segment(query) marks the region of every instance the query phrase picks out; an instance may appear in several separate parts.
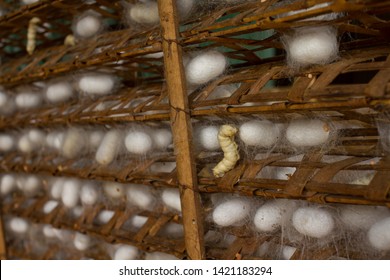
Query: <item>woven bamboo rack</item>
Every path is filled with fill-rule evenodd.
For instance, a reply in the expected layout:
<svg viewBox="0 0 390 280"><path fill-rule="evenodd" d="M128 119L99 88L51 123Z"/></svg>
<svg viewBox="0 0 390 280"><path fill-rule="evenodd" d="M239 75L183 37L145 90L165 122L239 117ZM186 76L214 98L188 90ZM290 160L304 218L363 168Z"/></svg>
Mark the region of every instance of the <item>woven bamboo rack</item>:
<svg viewBox="0 0 390 280"><path fill-rule="evenodd" d="M129 124L144 124L153 127L170 125L173 136L173 149L147 158L125 158L120 165L99 166L88 154L76 159L65 159L54 153L34 152L28 155L15 151L0 155L0 173L37 174L43 178L70 177L101 182L109 181L147 185L158 191L168 188L180 189L182 213L176 213L159 204L151 211L128 208L124 202L111 205L100 203L86 209L80 217L74 217L61 205L48 214L42 213L42 206L51 199L47 192L41 192L32 198L17 192L1 202L0 253L2 258L30 259L83 258L106 259L110 257L99 242L134 245L144 252L164 252L181 259L261 259L278 257L271 254L260 257L256 255L256 249L263 244L296 246L295 242L281 238L282 232L261 235L247 225L220 229L207 219L212 207L209 197L214 193L228 193L255 198L287 198L332 205L348 204L390 206L390 156L380 143L378 121L389 122L386 117L390 104L390 7L389 1L351 0L336 0L321 8L302 11L327 0L300 0L281 6L277 0L252 1L226 6L216 5L213 11L200 11L197 17L179 23L174 0L159 0L160 25L138 31L121 25L123 9L119 1L42 0L27 6L12 5L9 1L0 1L0 7L6 7L9 12L0 18L0 85L10 92L18 86L63 77L76 76L91 70L102 69L121 78L123 83L116 94L94 99L76 98L62 105L46 104L42 107L0 116L0 131L18 132L22 129L35 128L46 130L65 128L70 125L86 128L101 126L124 127ZM282 142L272 150L241 151L241 158L236 167L222 178L216 179L210 171L221 158L222 152L207 153L196 148L193 130L197 123L210 122L220 124L260 117L264 117L277 123L286 123L297 115L319 116L335 123L358 123L359 127L337 127L337 139L327 148L315 148L302 151L296 157L296 152ZM341 39L339 59L333 63L295 70L287 66L280 37L286 30L297 27L323 25L323 22L301 20L330 12L339 12L341 16L325 24L336 26ZM49 224L56 228L87 234L96 240L96 246L84 254L56 243L38 250L27 240L22 245L5 231L5 222L9 216L22 217L35 224ZM221 47L226 48L225 56L236 61L225 74L188 95L183 66L184 54ZM346 246L353 237L344 235L322 249L312 240L307 240L304 247L298 247L291 259L367 258L390 259L390 252L374 253ZM70 20L84 11L91 9L110 21L103 33L74 46L64 46L64 38L72 33ZM37 46L33 55L27 55L25 48L26 30L31 17L38 17L48 22L37 35ZM345 171L363 172L374 171L375 175L368 185L353 184L332 180ZM263 169L288 167L297 169L288 181L257 176ZM229 84L240 84L230 97L214 99L209 96L216 87ZM184 237L172 238L163 231L170 222L184 227ZM135 214L148 218L140 229L128 229L125 222ZM111 210L115 213L108 223L102 225L95 222L101 210ZM169 172L153 172L154 164L175 164ZM248 39L242 36L261 31L270 33L263 39ZM276 50L275 55L262 59L255 53L271 49ZM207 237L210 232L220 232L221 240L211 242ZM153 58L147 55L163 52L163 58ZM303 10L295 15L285 15L290 10ZM230 243L222 242L225 236L233 237ZM100 104L106 104L103 109L96 110ZM268 154L260 159L256 153ZM57 36L44 36L51 32Z"/></svg>

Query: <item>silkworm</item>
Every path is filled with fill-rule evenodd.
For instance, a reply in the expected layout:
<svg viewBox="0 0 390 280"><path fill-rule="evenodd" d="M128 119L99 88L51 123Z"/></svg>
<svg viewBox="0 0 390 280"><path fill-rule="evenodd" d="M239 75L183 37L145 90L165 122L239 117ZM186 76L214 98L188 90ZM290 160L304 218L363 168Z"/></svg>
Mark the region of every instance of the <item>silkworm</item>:
<svg viewBox="0 0 390 280"><path fill-rule="evenodd" d="M234 141L234 137L238 130L236 127L229 125L223 125L220 129L218 134L218 138L221 148L224 153L224 157L213 169L213 173L215 177L223 177L225 173L233 169L240 157L238 151L238 146Z"/></svg>
<svg viewBox="0 0 390 280"><path fill-rule="evenodd" d="M26 49L29 55L32 55L35 49L36 45L36 40L37 24L42 21L37 17L33 17L29 22L28 30L27 35L27 44Z"/></svg>

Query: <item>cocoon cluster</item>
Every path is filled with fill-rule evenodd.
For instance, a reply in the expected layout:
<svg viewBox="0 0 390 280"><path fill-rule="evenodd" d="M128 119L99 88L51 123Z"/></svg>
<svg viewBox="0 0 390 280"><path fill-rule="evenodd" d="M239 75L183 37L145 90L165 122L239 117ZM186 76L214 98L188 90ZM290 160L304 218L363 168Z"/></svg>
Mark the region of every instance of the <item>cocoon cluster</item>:
<svg viewBox="0 0 390 280"><path fill-rule="evenodd" d="M96 35L102 30L103 26L101 18L98 14L92 11L87 11L79 17L75 19L74 23L73 24L73 31L76 37L85 39L88 38L92 37Z"/></svg>
<svg viewBox="0 0 390 280"><path fill-rule="evenodd" d="M34 175L20 175L22 176L18 176L16 182L17 188L26 194L31 196L37 193L42 187L42 180L38 177Z"/></svg>
<svg viewBox="0 0 390 280"><path fill-rule="evenodd" d="M220 226L224 226L224 227L233 225L242 224L249 215L251 206L248 200L241 198L235 198L221 203L216 206L212 214L212 218L215 223Z"/></svg>
<svg viewBox="0 0 390 280"><path fill-rule="evenodd" d="M42 103L42 96L38 93L30 91L25 91L16 95L15 99L15 103L18 108L21 109L31 109L39 107Z"/></svg>
<svg viewBox="0 0 390 280"><path fill-rule="evenodd" d="M211 50L200 54L192 58L187 64L185 68L187 83L195 85L201 85L206 83L214 79L224 73L228 65L226 57L221 53L217 51Z"/></svg>
<svg viewBox="0 0 390 280"><path fill-rule="evenodd" d="M22 134L18 141L18 149L23 152L26 153L30 153L42 147L42 146L45 142L46 136L44 132L40 130L36 129L30 129L32 130L28 130L23 134Z"/></svg>
<svg viewBox="0 0 390 280"><path fill-rule="evenodd" d="M324 144L328 141L330 134L331 129L327 123L321 120L317 119L297 119L291 121L286 131L286 137L290 144L291 144L295 147L299 148L316 146Z"/></svg>

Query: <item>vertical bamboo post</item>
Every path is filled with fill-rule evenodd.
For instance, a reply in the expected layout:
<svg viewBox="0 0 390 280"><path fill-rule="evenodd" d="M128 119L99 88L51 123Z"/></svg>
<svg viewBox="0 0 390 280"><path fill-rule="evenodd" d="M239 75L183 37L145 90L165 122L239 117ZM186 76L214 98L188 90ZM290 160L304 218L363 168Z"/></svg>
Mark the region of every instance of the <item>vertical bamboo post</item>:
<svg viewBox="0 0 390 280"><path fill-rule="evenodd" d="M6 250L5 237L3 221L3 218L0 212L0 260L5 260L7 259Z"/></svg>
<svg viewBox="0 0 390 280"><path fill-rule="evenodd" d="M176 157L177 173L181 199L182 210L186 250L190 259L205 259L203 233L203 222L201 208L200 196L198 190L195 162L194 156L192 150L192 127L189 112L188 100L183 66L182 61L182 49L178 42L179 38L178 22L176 10L176 0L158 0L163 44L165 71L165 75L169 96L170 108L170 117Z"/></svg>

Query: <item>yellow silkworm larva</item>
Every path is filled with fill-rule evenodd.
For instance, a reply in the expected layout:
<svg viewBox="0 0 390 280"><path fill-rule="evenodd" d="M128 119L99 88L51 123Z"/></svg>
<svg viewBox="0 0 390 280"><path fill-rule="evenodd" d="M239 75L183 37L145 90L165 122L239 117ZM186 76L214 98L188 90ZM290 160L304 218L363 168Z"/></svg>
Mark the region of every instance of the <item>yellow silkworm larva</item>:
<svg viewBox="0 0 390 280"><path fill-rule="evenodd" d="M223 177L225 173L233 169L240 157L238 151L238 147L234 140L234 137L238 130L236 127L229 125L223 125L220 129L218 135L218 140L220 144L221 148L224 153L224 157L213 169L213 173L215 177Z"/></svg>
<svg viewBox="0 0 390 280"><path fill-rule="evenodd" d="M28 30L27 35L27 44L26 49L29 55L32 55L35 49L36 45L36 37L37 25L41 20L37 17L33 17L29 22Z"/></svg>

